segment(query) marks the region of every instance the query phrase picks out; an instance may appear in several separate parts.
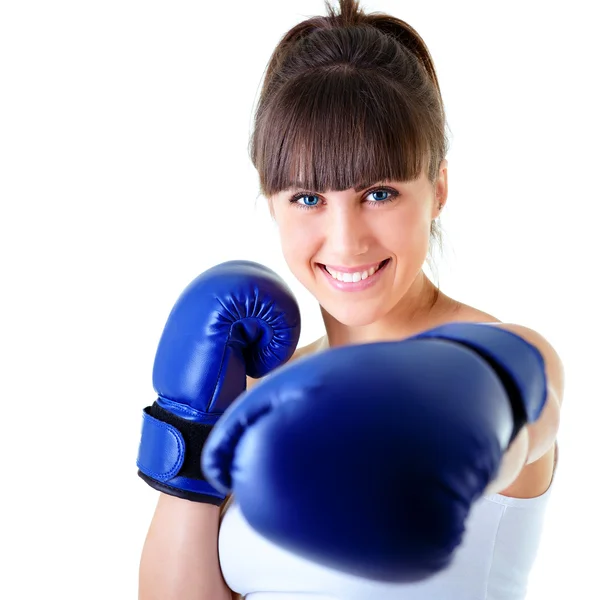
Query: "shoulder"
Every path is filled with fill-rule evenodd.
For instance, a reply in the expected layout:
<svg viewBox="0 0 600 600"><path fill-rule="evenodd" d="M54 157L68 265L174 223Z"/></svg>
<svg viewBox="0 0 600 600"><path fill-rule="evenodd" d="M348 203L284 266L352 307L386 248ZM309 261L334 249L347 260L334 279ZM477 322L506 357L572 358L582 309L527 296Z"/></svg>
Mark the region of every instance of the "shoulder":
<svg viewBox="0 0 600 600"><path fill-rule="evenodd" d="M544 359L548 381L551 391L557 396L557 400L562 404L564 389L564 365L557 351L550 341L539 332L529 327L523 325L510 323L494 323L494 325L500 327L518 335L537 348Z"/></svg>
<svg viewBox="0 0 600 600"><path fill-rule="evenodd" d="M538 349L544 360L548 383L552 394L556 395L559 405L561 405L564 391L564 368L563 363L556 349L546 337L539 332L525 325L512 323L505 323L490 314L466 305L457 303L457 305L447 317L446 321L463 321L483 323L505 329L519 336Z"/></svg>
<svg viewBox="0 0 600 600"><path fill-rule="evenodd" d="M517 335L538 349L543 358L546 373L549 399L548 405L552 405L553 410L562 408L565 382L564 366L557 350L547 338L539 332L530 327L521 324L505 323L488 314L463 304L459 309L454 311L452 320L478 322L505 329ZM533 423L532 427L537 426Z"/></svg>

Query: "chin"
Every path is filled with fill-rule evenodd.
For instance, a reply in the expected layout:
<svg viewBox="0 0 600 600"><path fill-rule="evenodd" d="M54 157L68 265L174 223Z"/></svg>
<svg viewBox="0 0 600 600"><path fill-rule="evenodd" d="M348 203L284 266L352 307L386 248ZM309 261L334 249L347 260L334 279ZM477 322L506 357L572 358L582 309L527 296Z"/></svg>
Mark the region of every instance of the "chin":
<svg viewBox="0 0 600 600"><path fill-rule="evenodd" d="M344 303L340 302L331 304L326 302L320 304L323 310L341 324L348 327L364 327L372 324L380 320L389 312L383 306L373 307L368 307L363 305L359 309L353 302Z"/></svg>

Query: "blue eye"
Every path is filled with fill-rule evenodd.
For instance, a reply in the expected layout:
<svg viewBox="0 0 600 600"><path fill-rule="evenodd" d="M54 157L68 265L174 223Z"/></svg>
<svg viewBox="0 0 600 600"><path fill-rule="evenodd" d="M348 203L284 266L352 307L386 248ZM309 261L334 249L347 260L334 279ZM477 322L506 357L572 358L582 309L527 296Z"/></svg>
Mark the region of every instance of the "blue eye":
<svg viewBox="0 0 600 600"><path fill-rule="evenodd" d="M368 204L375 206L387 205L387 204L392 202L400 196L400 193L396 190L392 188L378 188L368 192L368 196L371 195L375 196L379 195L376 199L371 201L367 201ZM385 197L380 197L381 193L385 195Z"/></svg>
<svg viewBox="0 0 600 600"><path fill-rule="evenodd" d="M313 202L302 202L302 205L307 206L316 206L319 200L317 196L305 194L296 198L299 201L305 198L311 198L315 201Z"/></svg>
<svg viewBox="0 0 600 600"><path fill-rule="evenodd" d="M377 190L373 192L371 193L373 194L390 194L390 192L386 190ZM389 199L386 197L382 198L376 198L375 200L378 202L385 201Z"/></svg>

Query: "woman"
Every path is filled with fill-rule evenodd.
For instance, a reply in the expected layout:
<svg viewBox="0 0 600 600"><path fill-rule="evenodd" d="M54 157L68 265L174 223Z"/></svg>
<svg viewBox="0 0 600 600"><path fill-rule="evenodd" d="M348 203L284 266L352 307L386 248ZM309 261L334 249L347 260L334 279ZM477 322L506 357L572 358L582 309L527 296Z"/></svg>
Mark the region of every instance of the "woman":
<svg viewBox="0 0 600 600"><path fill-rule="evenodd" d="M346 574L310 562L264 539L248 525L233 498L173 492L174 487L150 484L162 491L143 551L140 569L140 599L214 600L235 598L239 592L249 599L326 598L330 599L387 598L410 600L425 598L523 598L539 540L544 512L556 463L556 440L563 389L563 369L555 349L538 333L524 326L501 323L492 315L451 298L435 287L422 270L432 241L439 240L438 219L448 197L444 108L433 63L424 41L409 25L387 14L363 14L355 0L340 0L339 15L327 4L328 16L308 19L290 30L277 46L266 72L251 142L251 157L260 177L261 188L280 233L284 257L293 273L320 303L327 336L295 352L291 361L331 348L407 338L449 322L487 323L512 332L536 347L544 358L548 392L540 418L524 427L503 456L499 473L470 513L465 537L452 565L436 575L414 583L380 583Z"/></svg>

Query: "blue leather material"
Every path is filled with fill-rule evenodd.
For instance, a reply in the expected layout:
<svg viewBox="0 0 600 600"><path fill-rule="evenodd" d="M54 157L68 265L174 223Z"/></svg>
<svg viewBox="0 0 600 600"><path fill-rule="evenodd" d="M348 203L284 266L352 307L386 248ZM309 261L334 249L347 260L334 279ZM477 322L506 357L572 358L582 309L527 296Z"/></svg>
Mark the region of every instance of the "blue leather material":
<svg viewBox="0 0 600 600"><path fill-rule="evenodd" d="M140 470L157 481L164 482L174 477L180 471L185 455L185 443L182 435L175 427L156 419L144 411L143 415L141 439L138 454L137 465Z"/></svg>
<svg viewBox="0 0 600 600"><path fill-rule="evenodd" d="M230 261L208 269L187 286L171 310L159 342L153 369L153 383L159 399L151 406L145 409L137 463L142 478L157 489L193 500L205 501L201 496L224 497L205 481L201 469L200 452L210 429L230 405L246 388L246 376L259 377L287 361L295 350L300 334L300 315L299 308L289 287L275 272L263 265L248 261Z"/></svg>
<svg viewBox="0 0 600 600"><path fill-rule="evenodd" d="M491 359L502 367L511 377L520 393L520 397L528 422L533 422L538 419L545 405L547 394L547 381L543 356L537 348L521 337L512 332L493 325L482 323L455 322L443 325L416 335L413 339L430 337L454 341L465 345L475 350L484 358Z"/></svg>
<svg viewBox="0 0 600 600"><path fill-rule="evenodd" d="M308 559L338 570L378 581L411 582L423 580L448 566L461 542L470 508L497 474L504 453L510 441L514 423L511 401L502 381L480 353L453 341L422 336L398 342L383 342L335 348L298 359L272 373L241 396L214 427L202 454L203 470L208 480L223 493L232 490L243 514L252 527L269 540ZM515 343L506 359L507 368L513 364L525 383L539 381L544 364L533 359L525 368L519 360L519 345ZM474 340L484 347L478 331L472 330ZM532 393L540 393L538 384L531 386ZM531 351L522 345L524 356Z"/></svg>
<svg viewBox="0 0 600 600"><path fill-rule="evenodd" d="M188 285L173 307L160 339L153 370L154 387L163 402L176 401L168 407L184 418L205 422L207 413L220 416L246 387L246 376L258 378L289 359L297 346L300 330L300 315L298 306L287 284L268 267L249 261L230 261L208 269Z"/></svg>
<svg viewBox="0 0 600 600"><path fill-rule="evenodd" d="M221 413L213 413L204 411L197 408L187 406L168 399L159 397L156 402L163 408L183 418L208 425L214 425L221 415Z"/></svg>

